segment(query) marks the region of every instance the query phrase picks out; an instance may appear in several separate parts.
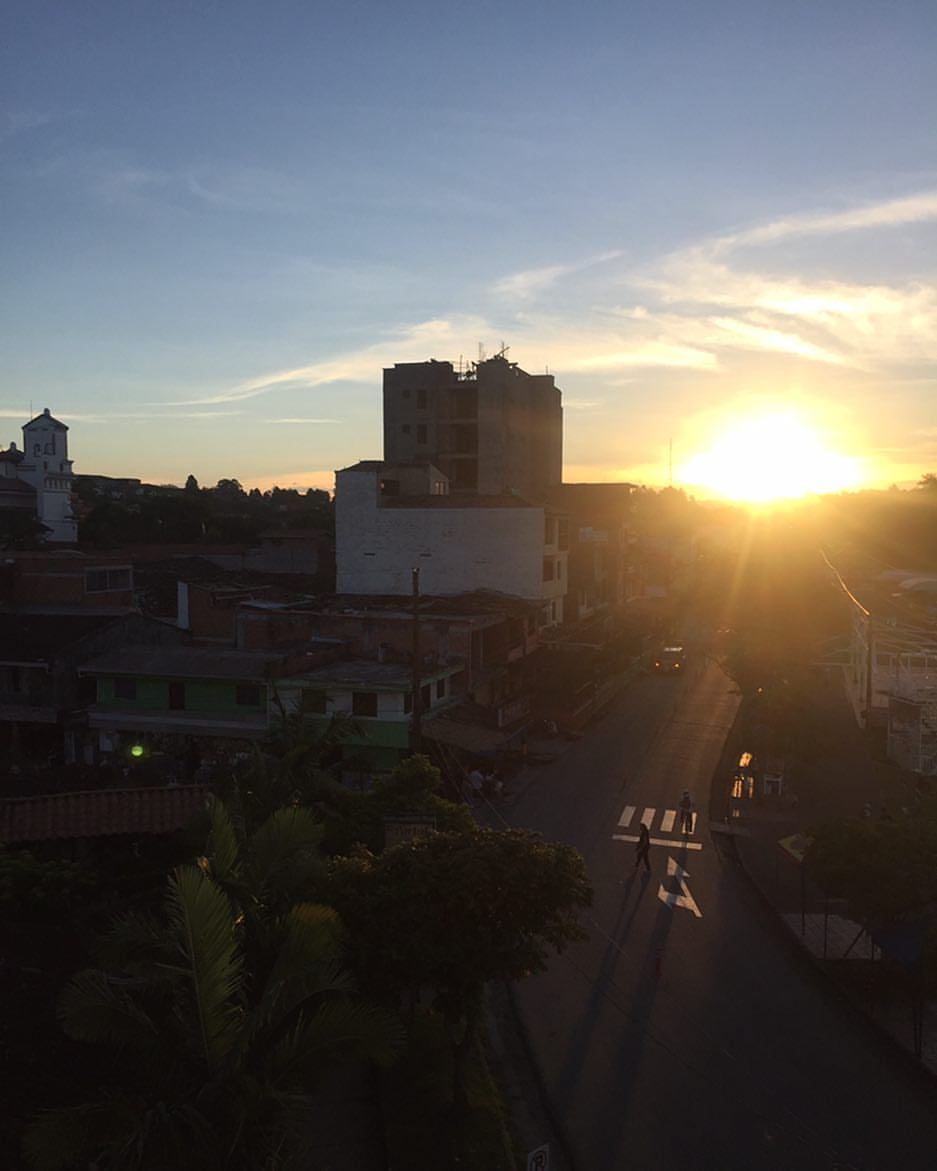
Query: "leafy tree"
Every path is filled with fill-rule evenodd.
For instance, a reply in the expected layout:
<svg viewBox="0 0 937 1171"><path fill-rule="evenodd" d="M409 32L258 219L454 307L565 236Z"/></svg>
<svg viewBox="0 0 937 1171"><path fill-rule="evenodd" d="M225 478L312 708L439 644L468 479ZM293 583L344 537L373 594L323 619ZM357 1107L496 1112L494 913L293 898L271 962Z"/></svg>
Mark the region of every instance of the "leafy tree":
<svg viewBox="0 0 937 1171"><path fill-rule="evenodd" d="M200 491L200 487L194 474L189 474L185 482L184 489L185 493L191 496L197 495Z"/></svg>
<svg viewBox="0 0 937 1171"><path fill-rule="evenodd" d="M37 549L43 547L45 539L52 530L40 521L36 515L24 509L0 509L0 549L21 550Z"/></svg>
<svg viewBox="0 0 937 1171"><path fill-rule="evenodd" d="M427 986L433 990L435 1006L445 1019L455 1048L454 1099L458 1104L463 1098L465 1060L473 1041L481 1012L483 984L491 980L515 980L545 968L549 952L586 937L577 915L593 899L581 856L569 846L545 842L539 835L518 829L504 832L482 829L469 832L435 833L375 856L364 851L334 864L332 901L350 928L357 968L364 986L376 994L413 1004Z"/></svg>
<svg viewBox="0 0 937 1171"><path fill-rule="evenodd" d="M928 492L937 492L937 473L930 472L922 475L918 482L917 487Z"/></svg>
<svg viewBox="0 0 937 1171"><path fill-rule="evenodd" d="M826 891L847 898L854 913L864 922L875 925L921 911L937 902L937 874L933 862L937 854L937 804L932 799L920 802L913 817L903 816L897 819L851 819L828 823L818 828L806 859L809 871Z"/></svg>
<svg viewBox="0 0 937 1171"><path fill-rule="evenodd" d="M79 972L66 987L58 1003L61 1022L70 1037L115 1048L115 1071L120 1083L89 1104L46 1112L26 1133L23 1152L36 1171L52 1171L92 1163L102 1171L185 1171L215 1167L284 1169L308 1165L302 1123L313 1105L312 1089L337 1061L369 1059L388 1064L402 1048L401 1028L384 1012L353 998L351 982L339 963L340 928L333 910L309 904L295 904L279 921L279 944L272 967L264 975L253 970L245 951L242 918L219 883L201 869L185 865L171 874L162 918L127 914L116 920L104 944L111 966Z"/></svg>

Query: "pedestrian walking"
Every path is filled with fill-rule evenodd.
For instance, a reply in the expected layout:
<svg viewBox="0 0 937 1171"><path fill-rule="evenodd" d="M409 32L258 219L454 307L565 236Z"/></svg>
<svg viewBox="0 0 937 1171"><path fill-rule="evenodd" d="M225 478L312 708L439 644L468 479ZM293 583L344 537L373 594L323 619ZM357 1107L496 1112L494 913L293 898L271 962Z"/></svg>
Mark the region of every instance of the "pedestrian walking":
<svg viewBox="0 0 937 1171"><path fill-rule="evenodd" d="M639 836L636 848L636 857L634 869L637 869L643 859L645 870L649 873L651 869L649 859L650 840L648 826L642 822L639 827Z"/></svg>
<svg viewBox="0 0 937 1171"><path fill-rule="evenodd" d="M693 824L692 801L689 791L684 789L679 805L680 823L681 833L688 834L692 832Z"/></svg>

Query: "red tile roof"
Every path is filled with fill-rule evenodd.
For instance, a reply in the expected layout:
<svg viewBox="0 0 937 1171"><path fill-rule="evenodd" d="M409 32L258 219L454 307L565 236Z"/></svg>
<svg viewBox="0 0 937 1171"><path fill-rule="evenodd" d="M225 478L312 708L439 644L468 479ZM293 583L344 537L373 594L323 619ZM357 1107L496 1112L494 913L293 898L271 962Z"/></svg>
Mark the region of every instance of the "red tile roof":
<svg viewBox="0 0 937 1171"><path fill-rule="evenodd" d="M89 791L0 800L0 842L12 843L84 838L117 835L133 835L170 833L183 828L204 805L210 791L206 786L187 785L159 788L143 788Z"/></svg>

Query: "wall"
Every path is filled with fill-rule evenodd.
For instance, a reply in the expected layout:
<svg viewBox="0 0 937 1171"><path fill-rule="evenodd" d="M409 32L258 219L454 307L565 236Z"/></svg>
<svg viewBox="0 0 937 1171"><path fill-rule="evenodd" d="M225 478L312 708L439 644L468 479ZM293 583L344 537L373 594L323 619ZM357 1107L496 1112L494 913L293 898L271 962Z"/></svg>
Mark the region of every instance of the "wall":
<svg viewBox="0 0 937 1171"><path fill-rule="evenodd" d="M236 699L236 683L225 681L206 681L186 679L177 681L185 685L185 707L181 710L189 712L232 713L247 713L254 714L265 712L267 708L267 683L248 680L243 681L246 685L259 686L260 702L256 704L237 704ZM114 693L114 676L102 676L97 679L98 704L111 710L130 711L169 711L169 680L157 678L140 678L136 680L137 694L135 699L118 698Z"/></svg>
<svg viewBox="0 0 937 1171"><path fill-rule="evenodd" d="M336 475L336 499L337 593L403 595L412 593L411 568L420 567L420 592L430 595L458 594L475 589L488 589L535 600L544 596L542 577L544 510L540 507L437 508L377 507L375 471L348 469Z"/></svg>

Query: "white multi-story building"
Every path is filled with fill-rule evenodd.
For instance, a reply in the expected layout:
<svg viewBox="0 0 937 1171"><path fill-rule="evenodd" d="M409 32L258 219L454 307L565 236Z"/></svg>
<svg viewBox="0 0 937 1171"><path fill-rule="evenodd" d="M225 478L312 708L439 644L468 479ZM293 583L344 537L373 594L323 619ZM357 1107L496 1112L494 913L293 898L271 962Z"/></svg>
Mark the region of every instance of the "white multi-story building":
<svg viewBox="0 0 937 1171"><path fill-rule="evenodd" d="M549 508L509 495L450 495L448 478L432 464L365 461L336 472L336 589L339 594L376 595L406 595L412 591L412 569L420 568L420 592L437 596L461 594L478 588L543 602L545 624L562 623L568 573L568 546Z"/></svg>

